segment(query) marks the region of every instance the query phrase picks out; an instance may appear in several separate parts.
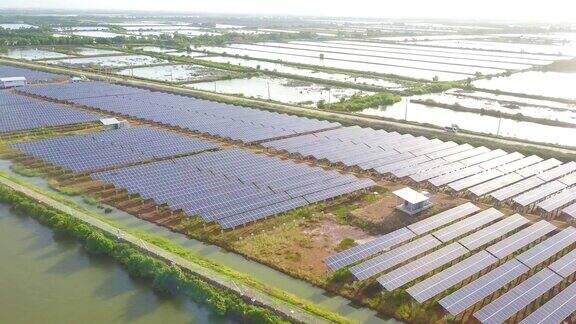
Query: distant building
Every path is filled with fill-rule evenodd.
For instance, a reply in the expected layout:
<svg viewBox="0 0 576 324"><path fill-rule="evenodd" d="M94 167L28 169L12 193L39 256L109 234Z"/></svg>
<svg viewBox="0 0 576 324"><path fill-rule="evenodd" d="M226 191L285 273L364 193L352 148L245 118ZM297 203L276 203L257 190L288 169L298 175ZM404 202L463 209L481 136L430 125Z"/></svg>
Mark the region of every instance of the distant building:
<svg viewBox="0 0 576 324"><path fill-rule="evenodd" d="M25 86L27 82L25 77L1 77L0 80L0 88L4 89L9 88Z"/></svg>
<svg viewBox="0 0 576 324"><path fill-rule="evenodd" d="M395 195L401 199L403 203L396 208L410 215L414 215L432 206L430 199L427 192L419 192L407 187L406 188L400 189L393 192Z"/></svg>
<svg viewBox="0 0 576 324"><path fill-rule="evenodd" d="M100 123L107 129L116 129L127 128L129 127L129 123L125 120L120 121L116 118L105 118L100 120Z"/></svg>

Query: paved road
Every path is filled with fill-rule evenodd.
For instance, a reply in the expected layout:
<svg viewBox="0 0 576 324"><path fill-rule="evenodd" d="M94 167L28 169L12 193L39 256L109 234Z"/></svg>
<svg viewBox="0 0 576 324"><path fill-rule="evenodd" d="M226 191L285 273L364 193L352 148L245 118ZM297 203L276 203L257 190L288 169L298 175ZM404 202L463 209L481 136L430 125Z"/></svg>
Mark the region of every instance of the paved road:
<svg viewBox="0 0 576 324"><path fill-rule="evenodd" d="M56 73L61 73L81 75L94 79L105 80L141 87L153 88L157 90L174 92L186 95L203 97L207 96L225 102L236 102L244 105L271 110L339 121L351 124L359 124L376 128L381 128L392 127L409 133L416 131L425 132L431 136L435 134L446 136L446 132L444 130L423 125L417 125L389 120L385 120L374 117L345 113L325 111L291 105L267 102L259 100L247 98L242 98L230 95L213 93L211 92L181 87L148 81L131 79L127 79L117 75L104 75L96 73L73 70L69 68L53 66L48 67L32 62L23 62L15 60L0 58L0 63L5 62L26 67L43 69ZM488 141L493 142L495 146L514 146L529 147L541 150L563 154L576 155L576 149L557 147L545 144L531 143L516 140L512 138L499 138L487 135L460 132L452 135L455 140L459 140L466 141L466 139Z"/></svg>
<svg viewBox="0 0 576 324"><path fill-rule="evenodd" d="M9 187L43 204L65 213L120 239L135 246L136 247L168 262L176 265L200 277L214 285L234 292L238 295L243 297L247 301L266 308L272 309L293 321L304 323L329 323L327 320L305 311L267 294L242 283L236 282L230 278L216 271L199 265L167 251L162 248L144 241L128 233L108 224L85 213L64 204L41 193L12 181L4 177L0 176L0 183Z"/></svg>

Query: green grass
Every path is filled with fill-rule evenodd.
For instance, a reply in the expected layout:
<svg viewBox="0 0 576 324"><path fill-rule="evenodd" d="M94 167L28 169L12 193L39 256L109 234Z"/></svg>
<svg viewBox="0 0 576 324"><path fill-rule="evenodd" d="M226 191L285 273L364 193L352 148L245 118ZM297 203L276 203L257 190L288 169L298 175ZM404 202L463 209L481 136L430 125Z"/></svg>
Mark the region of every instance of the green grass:
<svg viewBox="0 0 576 324"><path fill-rule="evenodd" d="M17 163L10 165L10 169L15 173L22 176L27 177L35 177L40 176L40 173L36 170L28 168L21 164Z"/></svg>

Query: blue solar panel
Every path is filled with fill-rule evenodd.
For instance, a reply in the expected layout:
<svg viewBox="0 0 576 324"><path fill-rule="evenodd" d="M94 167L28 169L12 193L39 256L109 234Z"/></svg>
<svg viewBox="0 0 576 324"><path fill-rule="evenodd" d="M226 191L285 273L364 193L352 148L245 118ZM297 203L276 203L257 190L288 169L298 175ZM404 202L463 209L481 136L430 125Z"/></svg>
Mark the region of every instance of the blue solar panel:
<svg viewBox="0 0 576 324"><path fill-rule="evenodd" d="M340 127L340 124L249 108L236 106L178 95L98 82L83 82L60 85L47 85L23 88L22 91L40 96L61 100L88 107L160 123L171 126L229 139L250 143Z"/></svg>
<svg viewBox="0 0 576 324"><path fill-rule="evenodd" d="M28 83L32 83L53 81L59 79L65 79L66 76L45 72L18 67L13 66L1 65L0 68L0 77L25 77Z"/></svg>
<svg viewBox="0 0 576 324"><path fill-rule="evenodd" d="M0 133L5 132L12 132L45 127L50 127L91 122L96 121L103 117L96 114L73 109L57 104L42 101L4 91L0 91Z"/></svg>
<svg viewBox="0 0 576 324"><path fill-rule="evenodd" d="M98 133L59 137L13 144L12 147L26 154L58 166L77 172L103 169L115 166L161 158L199 152L217 148L215 144L205 141L183 136L178 134L158 129L146 127L139 127L115 130L111 130Z"/></svg>
<svg viewBox="0 0 576 324"><path fill-rule="evenodd" d="M314 198L323 200L370 187L376 184L371 180L358 178L309 166L237 149L210 152L103 172L92 174L93 178L108 182L161 204L166 204L174 210L180 209L189 215L198 215L206 222L217 222L224 229L235 227L309 204Z"/></svg>

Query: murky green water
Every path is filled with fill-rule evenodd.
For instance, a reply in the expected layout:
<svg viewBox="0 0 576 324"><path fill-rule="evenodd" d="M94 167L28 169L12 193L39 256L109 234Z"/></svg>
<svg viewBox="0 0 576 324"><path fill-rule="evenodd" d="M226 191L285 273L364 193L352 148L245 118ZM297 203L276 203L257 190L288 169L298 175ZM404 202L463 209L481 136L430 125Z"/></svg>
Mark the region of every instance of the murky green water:
<svg viewBox="0 0 576 324"><path fill-rule="evenodd" d="M92 257L86 254L77 242L53 238L51 230L39 224L31 218L13 214L7 206L0 204L0 317L0 323L196 323L230 323L232 321L213 315L209 310L186 299L163 297L154 293L150 285L131 279L125 270L110 260Z"/></svg>

